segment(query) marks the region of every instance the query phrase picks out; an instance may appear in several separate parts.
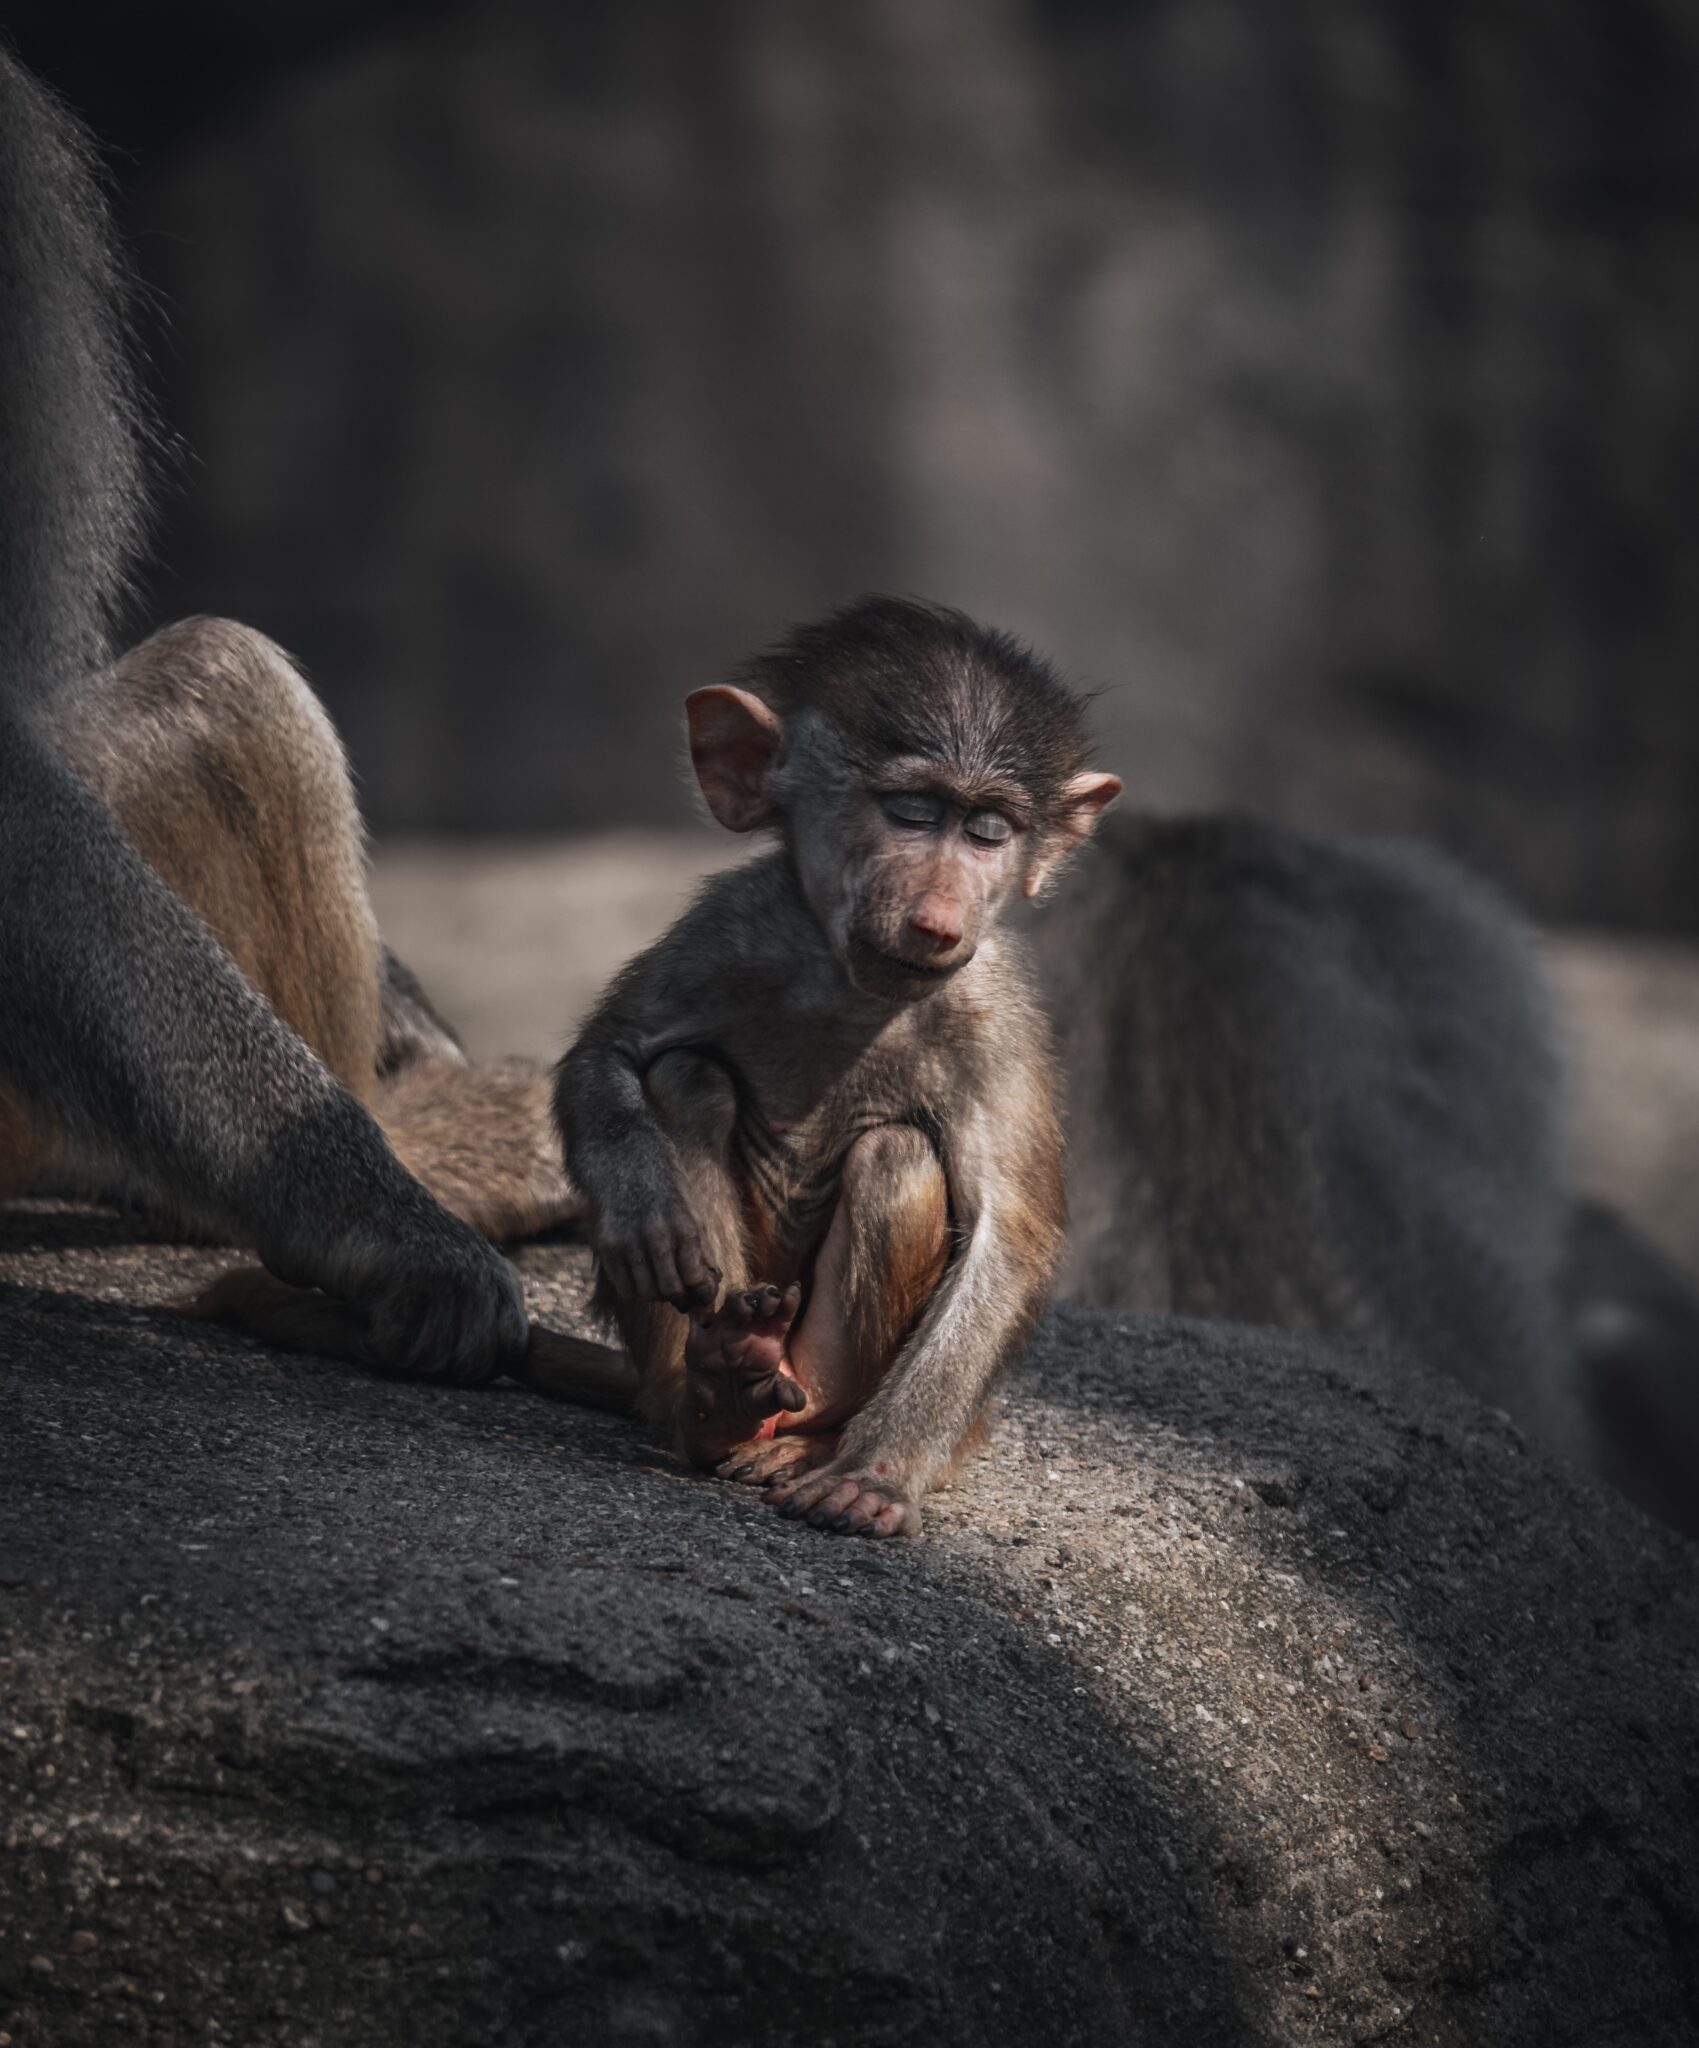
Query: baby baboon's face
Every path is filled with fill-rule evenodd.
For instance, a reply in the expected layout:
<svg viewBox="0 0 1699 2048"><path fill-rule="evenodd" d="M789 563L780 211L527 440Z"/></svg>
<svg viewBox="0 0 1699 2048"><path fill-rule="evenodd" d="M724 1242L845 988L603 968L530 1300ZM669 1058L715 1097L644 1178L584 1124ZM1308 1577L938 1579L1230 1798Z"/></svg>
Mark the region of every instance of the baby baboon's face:
<svg viewBox="0 0 1699 2048"><path fill-rule="evenodd" d="M986 930L1025 871L1030 831L1019 791L972 789L935 760L896 760L820 806L835 828L822 834L818 820L793 836L805 888L844 968L859 989L891 1002L909 1002L931 993L972 960Z"/></svg>
<svg viewBox="0 0 1699 2048"><path fill-rule="evenodd" d="M883 1001L906 1004L934 992L970 962L1007 897L1017 886L1034 895L1067 851L1085 837L1120 786L1114 776L1082 770L1047 782L1040 748L1027 775L1002 723L992 722L989 742L971 716L954 717L942 700L934 717L893 723L889 737L822 705L803 703L783 716L749 691L722 684L695 692L687 701L692 758L705 799L718 821L739 832L775 825L782 830L807 900L853 986ZM927 676L918 671L913 681L924 710Z"/></svg>

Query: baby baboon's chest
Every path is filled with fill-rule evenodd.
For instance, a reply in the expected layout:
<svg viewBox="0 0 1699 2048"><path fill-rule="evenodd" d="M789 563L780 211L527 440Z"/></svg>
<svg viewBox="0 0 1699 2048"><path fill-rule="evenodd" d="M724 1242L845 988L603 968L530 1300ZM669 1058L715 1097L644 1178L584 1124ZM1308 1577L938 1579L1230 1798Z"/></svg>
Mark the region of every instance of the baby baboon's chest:
<svg viewBox="0 0 1699 2048"><path fill-rule="evenodd" d="M824 1236L836 1204L846 1159L857 1140L872 1129L891 1124L915 1124L937 1135L944 1122L918 1062L867 1061L815 1088L755 1086L745 1071L733 1067L737 1104L728 1162L743 1196L747 1220L764 1271L776 1278L800 1270Z"/></svg>

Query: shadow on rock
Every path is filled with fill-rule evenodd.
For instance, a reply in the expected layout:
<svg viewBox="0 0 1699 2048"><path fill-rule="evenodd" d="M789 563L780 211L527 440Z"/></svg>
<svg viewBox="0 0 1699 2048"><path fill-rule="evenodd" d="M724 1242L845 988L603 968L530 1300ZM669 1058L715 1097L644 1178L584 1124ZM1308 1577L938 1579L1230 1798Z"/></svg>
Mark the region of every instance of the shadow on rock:
<svg viewBox="0 0 1699 2048"><path fill-rule="evenodd" d="M905 1548L831 1542L660 1461L633 1428L510 1393L441 1397L52 1295L0 1294L0 1341L11 1389L0 1536L9 1658L0 2010L18 2043L108 2043L138 2016L146 2039L218 2025L241 2042L713 2042L1259 2041L1270 2039L1219 1924L1205 1820L1152 1803L1144 1755L988 1568L950 1538Z"/></svg>
<svg viewBox="0 0 1699 2048"><path fill-rule="evenodd" d="M10 1417L0 1454L0 1610L7 1618L1 2022L19 2043L109 2043L132 2015L156 2038L217 2025L242 2042L1102 2043L1661 2043L1694 2039L1698 1671L1692 1550L1546 1459L1445 1381L1393 1360L1256 1332L1063 1309L1049 1319L981 1455L911 1546L830 1540L671 1464L635 1427L510 1391L455 1395L400 1386L72 1295L0 1289ZM119 1294L142 1276L112 1252L98 1269Z"/></svg>

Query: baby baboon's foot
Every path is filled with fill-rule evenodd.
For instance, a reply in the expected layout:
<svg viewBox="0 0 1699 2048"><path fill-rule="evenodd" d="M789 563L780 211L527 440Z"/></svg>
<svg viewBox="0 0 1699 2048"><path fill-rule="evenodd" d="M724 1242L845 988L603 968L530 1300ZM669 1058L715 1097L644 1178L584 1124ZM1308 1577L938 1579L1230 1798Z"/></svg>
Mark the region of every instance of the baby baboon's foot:
<svg viewBox="0 0 1699 2048"><path fill-rule="evenodd" d="M807 1405L807 1393L785 1365L785 1343L801 1302L801 1287L794 1283L783 1292L771 1285L731 1293L718 1311L693 1312L686 1344L683 1433L686 1451L696 1464L719 1464L733 1446L751 1439L757 1424L783 1413L797 1413Z"/></svg>
<svg viewBox="0 0 1699 2048"><path fill-rule="evenodd" d="M769 1489L768 1500L783 1516L806 1519L811 1526L836 1533L877 1537L917 1534L922 1524L918 1496L894 1470L833 1461L815 1471L781 1475Z"/></svg>
<svg viewBox="0 0 1699 2048"><path fill-rule="evenodd" d="M836 1453L838 1439L835 1431L815 1435L800 1431L785 1431L768 1438L754 1438L735 1447L716 1468L716 1476L752 1486L770 1486L782 1475L800 1477L833 1459Z"/></svg>

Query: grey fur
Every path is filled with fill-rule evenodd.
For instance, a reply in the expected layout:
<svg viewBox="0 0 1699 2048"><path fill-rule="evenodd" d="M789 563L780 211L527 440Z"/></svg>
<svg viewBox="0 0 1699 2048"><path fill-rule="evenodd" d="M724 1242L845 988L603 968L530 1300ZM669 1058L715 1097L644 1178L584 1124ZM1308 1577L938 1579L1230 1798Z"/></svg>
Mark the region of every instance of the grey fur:
<svg viewBox="0 0 1699 2048"><path fill-rule="evenodd" d="M396 1369L481 1378L523 1349L527 1329L517 1285L505 1262L402 1171L369 1116L260 999L199 922L150 869L26 714L26 707L72 680L106 649L106 625L141 525L138 410L124 360L121 274L85 137L55 101L0 52L0 775L0 1073L26 1105L60 1125L83 1158L109 1160L126 1183L155 1191L162 1204L253 1243L279 1275L321 1287L368 1310L374 1349Z"/></svg>
<svg viewBox="0 0 1699 2048"><path fill-rule="evenodd" d="M1585 1428L1556 1288L1566 1214L1563 1075L1554 1015L1528 932L1495 893L1436 853L1409 845L1316 840L1241 818L1157 820L1112 819L1042 924L1037 944L1066 1068L1072 1247L1059 1288L1078 1300L1363 1336L1417 1351L1563 1448L1580 1449Z"/></svg>
<svg viewBox="0 0 1699 2048"><path fill-rule="evenodd" d="M417 976L386 946L382 948L380 997L382 1022L379 1073L386 1077L423 1058L461 1066L468 1064L464 1046L452 1027L440 1016Z"/></svg>
<svg viewBox="0 0 1699 2048"><path fill-rule="evenodd" d="M1562 1291L1574 1336L1584 1400L1596 1433L1599 1461L1608 1476L1641 1505L1690 1535L1699 1536L1699 1298L1690 1279L1620 1217L1598 1203L1579 1201L1570 1219Z"/></svg>
<svg viewBox="0 0 1699 2048"><path fill-rule="evenodd" d="M98 162L89 139L52 95L0 46L0 328L6 352L0 395L0 663L9 696L43 692L96 666L110 654L110 626L145 523L142 452L149 436L128 346L124 312L129 278L107 221Z"/></svg>

